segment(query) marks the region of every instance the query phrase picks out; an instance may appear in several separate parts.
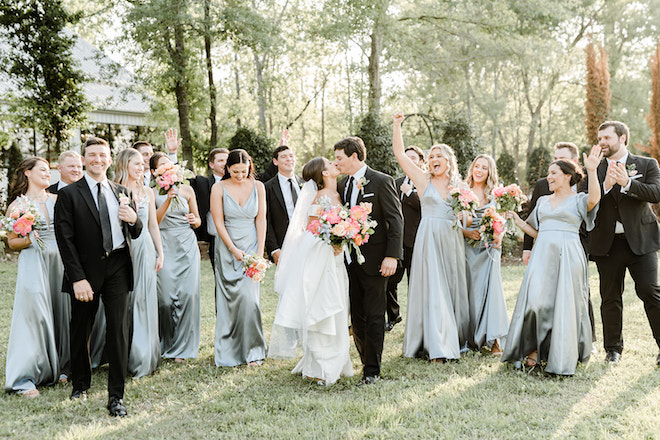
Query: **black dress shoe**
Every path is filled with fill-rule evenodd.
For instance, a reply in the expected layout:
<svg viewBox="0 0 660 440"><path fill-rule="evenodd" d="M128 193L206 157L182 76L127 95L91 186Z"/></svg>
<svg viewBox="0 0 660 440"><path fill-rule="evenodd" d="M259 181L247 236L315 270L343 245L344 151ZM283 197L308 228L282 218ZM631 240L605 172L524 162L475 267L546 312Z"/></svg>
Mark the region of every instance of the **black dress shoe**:
<svg viewBox="0 0 660 440"><path fill-rule="evenodd" d="M82 390L73 390L70 397L70 400L75 400L79 399L83 401L87 401L87 395L86 391Z"/></svg>
<svg viewBox="0 0 660 440"><path fill-rule="evenodd" d="M617 364L621 356L619 352L612 350L608 350L606 354L605 361L606 362L614 364Z"/></svg>
<svg viewBox="0 0 660 440"><path fill-rule="evenodd" d="M385 327L385 331L389 331L388 332L392 330L396 324L400 323L402 320L401 316L398 316L395 320L386 322Z"/></svg>
<svg viewBox="0 0 660 440"><path fill-rule="evenodd" d="M357 384L357 387L362 387L362 386L375 384L380 377L378 376L364 376L361 381Z"/></svg>
<svg viewBox="0 0 660 440"><path fill-rule="evenodd" d="M127 411L125 406L123 403L122 399L116 398L111 398L108 403L107 408L109 411L110 416L117 417L123 417L127 416Z"/></svg>

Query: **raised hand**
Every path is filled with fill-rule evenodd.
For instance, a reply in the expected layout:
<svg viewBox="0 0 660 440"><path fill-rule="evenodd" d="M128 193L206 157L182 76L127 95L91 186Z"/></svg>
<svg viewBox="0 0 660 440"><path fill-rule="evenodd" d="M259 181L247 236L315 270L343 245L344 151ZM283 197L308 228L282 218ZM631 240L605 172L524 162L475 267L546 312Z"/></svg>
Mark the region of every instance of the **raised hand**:
<svg viewBox="0 0 660 440"><path fill-rule="evenodd" d="M603 158L603 154L600 146L596 145L591 148L589 156L586 155L586 153L583 153L583 161L585 168L589 171L595 171Z"/></svg>
<svg viewBox="0 0 660 440"><path fill-rule="evenodd" d="M164 135L165 136L166 146L169 153L176 153L182 142L182 139L178 138L178 134L177 129L173 128L169 128Z"/></svg>
<svg viewBox="0 0 660 440"><path fill-rule="evenodd" d="M282 132L280 141L279 145L282 146L284 145L289 146L290 135L288 131L289 130L285 128Z"/></svg>
<svg viewBox="0 0 660 440"><path fill-rule="evenodd" d="M400 126L405 118L403 112L398 111L394 113L393 117L393 121L395 125L399 125Z"/></svg>

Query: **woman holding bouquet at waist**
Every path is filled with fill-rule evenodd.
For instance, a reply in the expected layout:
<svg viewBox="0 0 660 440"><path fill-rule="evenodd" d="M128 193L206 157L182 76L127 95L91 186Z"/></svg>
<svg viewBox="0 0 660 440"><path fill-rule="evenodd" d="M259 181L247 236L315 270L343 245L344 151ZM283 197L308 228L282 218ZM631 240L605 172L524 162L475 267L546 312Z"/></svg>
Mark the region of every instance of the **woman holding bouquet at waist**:
<svg viewBox="0 0 660 440"><path fill-rule="evenodd" d="M468 299L463 238L460 231L451 227L455 219L449 202L451 188L459 183L460 179L454 154L449 146L443 144L431 146L428 158L428 172L421 170L405 155L401 127L404 117L401 112L394 114L393 151L402 169L413 182L420 196L422 213L413 253L408 298L408 306L402 354L406 357L427 357L433 362L441 363L448 359L459 359L461 350L470 338Z"/></svg>
<svg viewBox="0 0 660 440"><path fill-rule="evenodd" d="M69 300L62 290L63 267L56 242L53 227L55 196L45 191L50 183L50 169L47 161L37 157L30 157L21 162L17 170L10 193L10 203L3 225L10 230L7 237L10 249L21 250L18 262L16 289L7 353L5 374L6 378L5 388L6 392L15 392L27 398L37 397L39 393L36 386L52 384L58 379L60 367L54 320L54 306L56 299ZM67 340L66 351L70 348Z"/></svg>
<svg viewBox="0 0 660 440"><path fill-rule="evenodd" d="M266 208L265 189L263 183L255 180L252 159L245 150L235 149L230 152L227 159L223 180L213 186L211 193L210 209L218 234L215 249L215 271L217 312L215 338L215 362L217 366L260 365L266 355L266 346L262 328L260 304L260 283L244 275L243 256L252 255L261 257L264 252L266 229Z"/></svg>
<svg viewBox="0 0 660 440"><path fill-rule="evenodd" d="M339 170L324 157L316 157L303 166L303 178L306 182L302 189L286 234L275 278L275 289L280 298L274 321L268 356L276 358L294 358L302 354L302 358L291 372L326 385L334 384L341 376L353 376L353 369L349 353L350 343L348 328L348 277L344 260L343 246L331 245L309 231L310 222L318 219L321 213L342 206L336 187Z"/></svg>
<svg viewBox="0 0 660 440"><path fill-rule="evenodd" d="M163 152L157 152L150 159L150 168L155 178L156 208L156 217L160 229L164 259L162 267L157 276L158 305L159 313L159 328L162 357L181 362L188 358L197 358L201 329L200 292L200 254L193 228L199 227L201 223L194 192L189 185L182 184L182 172ZM171 176L164 179L157 177L167 175Z"/></svg>

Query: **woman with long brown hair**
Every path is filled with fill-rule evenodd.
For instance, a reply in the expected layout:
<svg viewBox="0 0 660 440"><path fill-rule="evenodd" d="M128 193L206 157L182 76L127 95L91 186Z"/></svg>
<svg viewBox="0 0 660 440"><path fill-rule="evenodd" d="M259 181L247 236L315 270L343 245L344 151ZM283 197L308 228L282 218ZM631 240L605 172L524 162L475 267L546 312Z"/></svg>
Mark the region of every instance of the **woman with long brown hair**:
<svg viewBox="0 0 660 440"><path fill-rule="evenodd" d="M20 204L30 202L34 210L39 214L29 235L22 236L12 231L7 235L9 248L21 251L18 263L15 298L7 354L5 391L16 392L28 398L36 397L40 394L36 386L52 384L57 380L61 371L59 351L66 352L65 359L69 359L68 323L58 323L66 328L57 328L54 316L54 309L63 303L68 303L68 298L62 291L63 267L55 238L53 223L56 196L45 191L50 183L50 169L47 161L37 157L29 157L19 165L13 182L7 216L11 216ZM61 339L66 342L65 346L57 343ZM38 240L46 245L42 248Z"/></svg>

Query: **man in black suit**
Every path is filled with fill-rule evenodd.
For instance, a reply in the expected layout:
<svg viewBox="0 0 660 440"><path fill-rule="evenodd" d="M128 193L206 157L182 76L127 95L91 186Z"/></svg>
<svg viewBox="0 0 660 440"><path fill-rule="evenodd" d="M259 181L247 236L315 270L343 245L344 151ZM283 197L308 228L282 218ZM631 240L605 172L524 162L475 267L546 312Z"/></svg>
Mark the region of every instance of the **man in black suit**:
<svg viewBox="0 0 660 440"><path fill-rule="evenodd" d="M83 178L61 189L56 203L54 221L56 238L65 269L63 290L72 296L70 333L71 347L72 399L86 399L86 391L90 388L91 376L89 346L90 334L101 297L103 301L107 325L106 338L106 351L109 363L108 384L109 401L107 405L110 415L124 417L127 413L123 401L124 383L127 370L129 339L128 293L134 283L130 256L126 241L127 237L137 238L143 226L137 216L130 192L124 187L107 180L106 173L112 161L110 148L105 140L93 137L84 142L83 149L86 171Z"/></svg>
<svg viewBox="0 0 660 440"><path fill-rule="evenodd" d="M386 331L391 331L395 325L401 321L400 310L398 302L398 291L397 287L403 277L404 270L407 274L409 282L410 276L410 270L414 243L421 216L421 207L418 193L411 180L405 175L394 181L398 196L401 201L404 225L403 228L403 259L395 274L389 277L387 287L387 320L385 328ZM423 151L418 147L414 146L410 146L405 149L405 153L419 168L423 168L425 157Z"/></svg>
<svg viewBox="0 0 660 440"><path fill-rule="evenodd" d="M617 363L623 350L622 325L622 297L626 268L634 279L637 296L643 301L646 314L656 342L660 348L660 289L657 278L658 259L657 252L660 247L660 227L650 205L660 202L660 171L656 159L633 155L627 149L629 142L629 129L623 122L607 121L600 125L598 132L599 145L605 157L597 169L602 195L594 229L589 233L589 251L598 268L600 280L601 306L604 346L606 353L606 362ZM660 352L655 363L660 367Z"/></svg>
<svg viewBox="0 0 660 440"><path fill-rule="evenodd" d="M214 267L214 255L215 239L217 232L210 211L210 196L212 186L223 178L225 170L225 166L229 152L229 150L222 148L214 148L209 152L208 159L208 165L211 172L210 176L197 176L189 181L189 182L195 193L200 216L202 222L200 226L194 230L197 236L197 240L209 243L208 253L213 269Z"/></svg>
<svg viewBox="0 0 660 440"><path fill-rule="evenodd" d="M277 264L279 260L280 251L300 190L303 181L294 174L296 159L294 152L287 145L280 145L273 151L273 163L277 168L277 174L265 183L265 187L267 203L267 217L266 250L270 258Z"/></svg>
<svg viewBox="0 0 660 440"><path fill-rule="evenodd" d="M403 256L403 220L400 201L397 195L392 177L374 170L366 165L366 148L361 138L349 136L334 145L335 155L335 164L340 172L346 176L338 182L338 191L343 202L352 207L362 202L368 202L372 204L371 218L377 222L374 234L360 248L365 260L363 264L359 264L355 253L351 251L348 265L350 306L353 337L363 365L362 379L359 385L373 384L380 377L380 373L385 327L385 316L387 300L387 278L395 273L398 262Z"/></svg>
<svg viewBox="0 0 660 440"><path fill-rule="evenodd" d="M67 185L77 181L83 176L83 158L76 151L68 150L61 153L58 159L58 164L57 168L60 175L60 180L47 188L47 191L54 194L58 194L59 190Z"/></svg>

